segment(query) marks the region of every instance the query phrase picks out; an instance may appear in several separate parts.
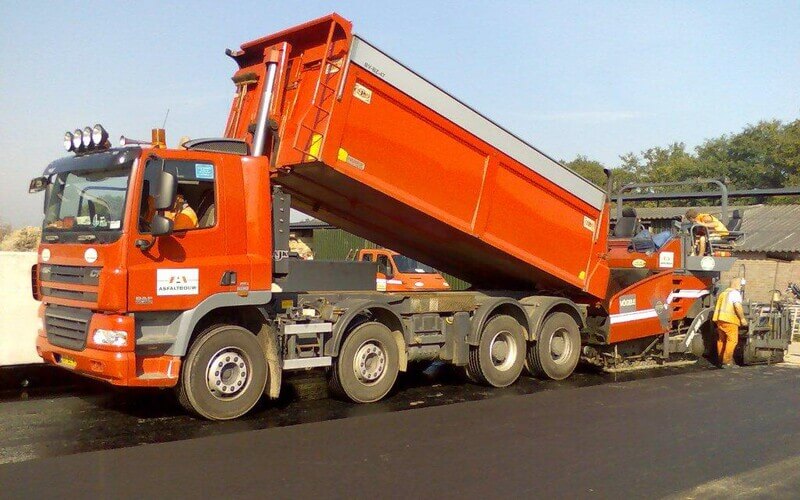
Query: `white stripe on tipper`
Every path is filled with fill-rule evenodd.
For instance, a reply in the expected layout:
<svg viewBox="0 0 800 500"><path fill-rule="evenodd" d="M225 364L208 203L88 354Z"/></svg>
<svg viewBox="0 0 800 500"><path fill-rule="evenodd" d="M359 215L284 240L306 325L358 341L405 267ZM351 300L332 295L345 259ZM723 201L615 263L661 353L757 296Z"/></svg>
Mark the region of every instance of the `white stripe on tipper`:
<svg viewBox="0 0 800 500"><path fill-rule="evenodd" d="M657 318L657 314L655 308L610 315L610 324L616 324L653 318ZM677 298L699 298L709 293L708 290L678 290L678 291L670 293L666 300L667 305L671 303Z"/></svg>

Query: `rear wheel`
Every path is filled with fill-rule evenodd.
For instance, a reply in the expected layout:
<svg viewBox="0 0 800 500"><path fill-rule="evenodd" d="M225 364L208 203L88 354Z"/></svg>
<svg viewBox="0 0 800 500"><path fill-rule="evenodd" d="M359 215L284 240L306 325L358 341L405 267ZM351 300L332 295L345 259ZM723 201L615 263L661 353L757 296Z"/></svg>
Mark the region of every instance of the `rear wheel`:
<svg viewBox="0 0 800 500"><path fill-rule="evenodd" d="M378 401L387 395L394 385L399 371L399 348L390 329L379 322L368 322L355 327L346 338L329 374L329 383L332 391L337 395L359 403L368 403Z"/></svg>
<svg viewBox="0 0 800 500"><path fill-rule="evenodd" d="M538 340L528 346L526 363L529 370L535 376L558 380L564 379L572 374L579 360L580 352L580 334L578 325L569 313L557 312L547 316L541 330Z"/></svg>
<svg viewBox="0 0 800 500"><path fill-rule="evenodd" d="M470 348L469 362L466 368L467 375L471 380L497 387L505 387L514 383L521 373L524 364L525 342L523 328L513 317L506 315L499 315L490 318L484 326L478 346Z"/></svg>
<svg viewBox="0 0 800 500"><path fill-rule="evenodd" d="M263 393L267 381L268 373L265 355L254 334L244 328L233 325L215 325L203 331L192 344L181 368L181 379L177 387L179 401L187 410L210 420L228 420L242 416L255 406Z"/></svg>

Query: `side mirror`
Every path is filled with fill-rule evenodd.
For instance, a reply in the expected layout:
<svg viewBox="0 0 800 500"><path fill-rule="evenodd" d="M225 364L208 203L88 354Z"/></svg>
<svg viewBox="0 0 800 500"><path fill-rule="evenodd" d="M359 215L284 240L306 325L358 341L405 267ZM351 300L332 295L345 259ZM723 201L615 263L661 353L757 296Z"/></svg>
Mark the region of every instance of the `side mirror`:
<svg viewBox="0 0 800 500"><path fill-rule="evenodd" d="M36 193L44 190L50 185L48 177L41 176L43 177L38 177L31 180L29 184L29 193Z"/></svg>
<svg viewBox="0 0 800 500"><path fill-rule="evenodd" d="M171 208L175 202L177 194L177 182L174 174L162 170L159 174L158 180L158 184L156 187L154 196L155 200L155 210L166 210Z"/></svg>
<svg viewBox="0 0 800 500"><path fill-rule="evenodd" d="M394 277L393 267L390 265L384 269L384 273L386 277L386 279L393 279Z"/></svg>
<svg viewBox="0 0 800 500"><path fill-rule="evenodd" d="M151 236L156 237L163 236L171 234L173 231L173 221L159 214L155 214L150 224L151 228Z"/></svg>
<svg viewBox="0 0 800 500"><path fill-rule="evenodd" d="M37 177L31 180L29 184L29 188L28 193L33 194L40 192L45 191L43 210L46 213L49 201L50 193L51 195L53 187L50 182L48 177L43 176Z"/></svg>

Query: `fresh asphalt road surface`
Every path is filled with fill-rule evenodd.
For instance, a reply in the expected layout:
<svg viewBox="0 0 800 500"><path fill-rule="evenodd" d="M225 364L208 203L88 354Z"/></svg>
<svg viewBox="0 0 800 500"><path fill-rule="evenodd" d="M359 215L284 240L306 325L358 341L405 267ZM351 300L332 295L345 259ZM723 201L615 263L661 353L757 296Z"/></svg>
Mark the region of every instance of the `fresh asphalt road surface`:
<svg viewBox="0 0 800 500"><path fill-rule="evenodd" d="M409 382L383 404L360 406L327 400L283 401L266 405L244 420L223 424L197 421L181 415L163 394L140 396L99 392L0 403L0 484L0 497L135 497L192 496L233 498L258 496L451 497L554 497L717 498L744 497L796 498L800 487L800 368L787 366L750 367L726 372L699 366L649 371L647 375L621 378L610 375L580 374L573 381L557 383L526 379L501 392L460 384L443 377L424 384Z"/></svg>
<svg viewBox="0 0 800 500"><path fill-rule="evenodd" d="M60 375L71 387L61 388L61 395L26 388L22 392L4 394L5 401L0 403L0 464L70 454L209 436L242 431L278 427L343 418L516 395L532 394L550 390L563 390L600 384L645 378L661 377L693 370L708 370L708 365L703 362L694 365L611 375L582 370L562 382L544 381L524 376L510 388L494 389L468 383L457 369L439 363L423 372L420 366L415 366L398 380L397 389L386 399L376 404L358 405L327 398L326 383L319 370L285 379L281 400L263 403L244 418L231 422L210 422L190 417L176 402L172 391L148 390L119 390L105 384L77 378L62 369L52 368L46 372L53 384Z"/></svg>

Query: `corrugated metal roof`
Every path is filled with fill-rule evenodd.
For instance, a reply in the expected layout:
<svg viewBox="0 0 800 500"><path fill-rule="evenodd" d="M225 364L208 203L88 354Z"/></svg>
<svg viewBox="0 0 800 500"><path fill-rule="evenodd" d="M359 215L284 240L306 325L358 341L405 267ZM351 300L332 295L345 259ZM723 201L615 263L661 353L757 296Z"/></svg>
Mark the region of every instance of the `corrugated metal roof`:
<svg viewBox="0 0 800 500"><path fill-rule="evenodd" d="M800 252L800 205L764 205L751 208L745 211L742 220L742 230L745 234L745 239L737 247L737 252L759 252L796 253Z"/></svg>
<svg viewBox="0 0 800 500"><path fill-rule="evenodd" d="M300 221L290 223L290 230L304 230L313 229L328 228L332 228L333 226L323 221L311 218Z"/></svg>
<svg viewBox="0 0 800 500"><path fill-rule="evenodd" d="M636 207L637 214L641 220L645 220L649 221L658 220L680 219L690 207ZM719 217L721 213L721 207L717 206L706 206L704 207L695 207L698 211ZM728 206L728 216L730 217L731 211L736 209L741 210L743 214L748 210L762 206L760 205L752 206ZM612 210L612 218L617 213Z"/></svg>

